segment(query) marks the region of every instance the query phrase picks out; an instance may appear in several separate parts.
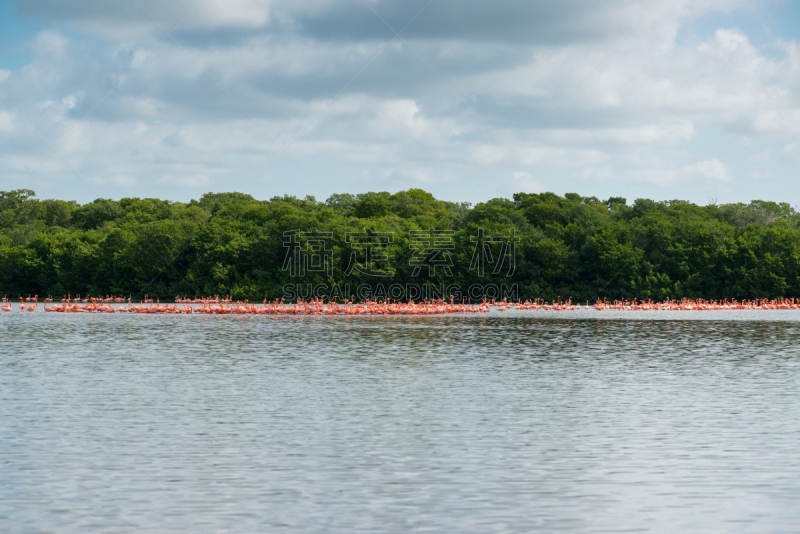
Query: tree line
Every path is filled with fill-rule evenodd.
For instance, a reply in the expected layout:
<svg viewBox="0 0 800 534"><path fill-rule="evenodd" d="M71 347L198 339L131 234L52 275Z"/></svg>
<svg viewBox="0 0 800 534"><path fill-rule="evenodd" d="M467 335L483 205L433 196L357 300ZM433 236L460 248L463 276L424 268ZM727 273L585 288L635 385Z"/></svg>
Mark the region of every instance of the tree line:
<svg viewBox="0 0 800 534"><path fill-rule="evenodd" d="M10 295L131 295L135 300L145 294L164 299L180 295L227 295L254 300L281 298L287 284L370 286L412 283L457 285L465 289L474 284L516 286L520 298L591 300L599 299L761 298L800 297L800 215L789 204L764 201L702 206L679 200L659 201L613 197L605 200L569 193L565 195L521 193L473 205L441 201L419 188L395 193L334 194L325 201L287 196L262 201L241 193L211 193L185 204L150 198L98 199L82 206L73 201L38 199L32 190L0 191L0 292Z"/></svg>

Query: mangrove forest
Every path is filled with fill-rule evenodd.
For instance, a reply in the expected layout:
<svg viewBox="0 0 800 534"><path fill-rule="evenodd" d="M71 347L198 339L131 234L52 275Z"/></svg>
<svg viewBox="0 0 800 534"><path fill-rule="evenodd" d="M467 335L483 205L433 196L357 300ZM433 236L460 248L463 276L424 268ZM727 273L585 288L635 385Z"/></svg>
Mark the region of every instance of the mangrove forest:
<svg viewBox="0 0 800 534"><path fill-rule="evenodd" d="M471 286L514 288L514 298L583 301L601 299L740 299L800 297L800 215L789 204L765 201L703 206L680 200L660 201L612 197L605 200L568 193L514 194L512 199L498 198L474 205L443 201L420 189L391 193L335 194L324 201L286 196L261 201L243 193L210 193L186 203L147 198L98 199L83 206L73 201L38 199L32 190L0 191L0 295L116 295L170 299L178 295L229 295L236 299L269 300L284 297L289 286L300 299L308 296L305 288L327 287L326 299L350 298L356 287L371 287L379 298L384 287L415 285L461 289L463 297Z"/></svg>

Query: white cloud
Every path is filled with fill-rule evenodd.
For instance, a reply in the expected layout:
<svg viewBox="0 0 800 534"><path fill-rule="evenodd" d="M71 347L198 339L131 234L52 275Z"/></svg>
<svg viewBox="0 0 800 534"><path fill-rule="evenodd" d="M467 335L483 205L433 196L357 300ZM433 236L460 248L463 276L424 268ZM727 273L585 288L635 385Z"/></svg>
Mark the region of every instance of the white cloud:
<svg viewBox="0 0 800 534"><path fill-rule="evenodd" d="M70 40L57 31L46 30L38 33L32 41L30 47L37 54L44 56L52 57L57 59L62 58L65 54Z"/></svg>
<svg viewBox="0 0 800 534"><path fill-rule="evenodd" d="M581 179L588 181L606 181L615 179L617 177L611 166L605 166L601 167L586 167L580 170L579 175Z"/></svg>
<svg viewBox="0 0 800 534"><path fill-rule="evenodd" d="M689 120L667 120L658 124L645 124L631 127L584 129L554 129L546 132L546 137L561 143L573 145L608 142L624 145L646 145L658 143L672 145L691 140L696 134L693 121Z"/></svg>
<svg viewBox="0 0 800 534"><path fill-rule="evenodd" d="M513 175L514 183L517 189L522 192L533 193L540 193L544 191L542 183L527 172L514 172Z"/></svg>
<svg viewBox="0 0 800 534"><path fill-rule="evenodd" d="M95 185L111 185L129 189L134 187L139 183L135 177L127 175L116 175L111 177L100 176L93 178L92 181Z"/></svg>
<svg viewBox="0 0 800 534"><path fill-rule="evenodd" d="M754 162L759 163L769 161L771 157L771 154L769 150L765 150L747 159L750 162Z"/></svg>
<svg viewBox="0 0 800 534"><path fill-rule="evenodd" d="M266 26L270 19L270 1L260 0L205 0L198 9L199 13L199 25L214 27L255 28Z"/></svg>
<svg viewBox="0 0 800 534"><path fill-rule="evenodd" d="M795 143L791 143L785 146L782 151L784 155L795 161L800 161L800 143L796 142Z"/></svg>
<svg viewBox="0 0 800 534"><path fill-rule="evenodd" d="M470 188L453 185L465 180L476 183L496 168L506 197L516 188L562 187L560 177L590 188L653 184L659 187L684 187L698 181L722 184L735 182L731 170L716 157L719 144L756 137L759 162L772 166L771 152L797 157L796 140L800 134L800 107L790 99L800 85L800 54L795 41L775 42L782 54L767 55L740 29L720 29L700 42L680 44L675 37L682 24L715 10L726 12L752 3L711 0L661 3L621 0L570 13L571 0L547 15L562 33L546 28L548 37L526 35L514 17L530 20L532 6L510 2L497 6L497 27L479 28L477 15L489 8L468 0L469 7L446 18L438 5L411 27L405 44L363 23L361 7L328 0L302 1L206 0L176 33L180 48L168 40L156 49L163 36L142 13L122 5L77 0L68 12L50 0L31 0L19 9L40 10L54 23L29 41L31 63L15 72L0 70L3 95L49 142L56 143L74 131L58 150L80 173L115 195L113 187L229 188L249 180L281 151L270 138L286 149L303 171L284 155L268 170L278 187L300 187L297 180L280 179L281 173L306 173L340 191L360 177L359 187L385 189L384 182L402 188L413 182L440 185L456 200ZM0 157L17 165L0 183L11 183L43 154L41 141L0 105ZM167 3L145 0L142 4L166 28L178 23L197 3L187 0ZM370 4L392 23L410 20L408 5L388 0ZM36 175L56 180L65 166L47 164ZM86 38L71 40L64 24ZM380 21L367 9L366 13L380 29ZM328 29L318 24L325 13Z"/></svg>
<svg viewBox="0 0 800 534"><path fill-rule="evenodd" d="M705 178L709 180L720 182L729 182L731 178L728 167L718 159L714 158L698 162L683 167L680 172L683 176L689 179L701 178Z"/></svg>
<svg viewBox="0 0 800 534"><path fill-rule="evenodd" d="M410 133L417 136L424 134L427 130L428 124L423 118L419 116L420 108L414 100L407 99L401 100L388 101L384 104L380 114L380 120L388 124L390 128L397 127L404 133Z"/></svg>
<svg viewBox="0 0 800 534"><path fill-rule="evenodd" d="M0 111L0 132L12 132L15 127L15 117L12 112Z"/></svg>
<svg viewBox="0 0 800 534"><path fill-rule="evenodd" d="M767 170L769 171L755 171L749 174L751 179L757 181L772 180L775 176L775 172Z"/></svg>
<svg viewBox="0 0 800 534"><path fill-rule="evenodd" d="M167 175L160 178L156 181L157 184L163 186L176 186L186 188L207 187L212 184L212 180L206 175L183 175L177 176L171 175Z"/></svg>
<svg viewBox="0 0 800 534"><path fill-rule="evenodd" d="M634 180L652 183L663 186L673 185L681 182L696 185L727 183L732 180L728 167L717 158L700 161L677 168L648 169L637 171Z"/></svg>

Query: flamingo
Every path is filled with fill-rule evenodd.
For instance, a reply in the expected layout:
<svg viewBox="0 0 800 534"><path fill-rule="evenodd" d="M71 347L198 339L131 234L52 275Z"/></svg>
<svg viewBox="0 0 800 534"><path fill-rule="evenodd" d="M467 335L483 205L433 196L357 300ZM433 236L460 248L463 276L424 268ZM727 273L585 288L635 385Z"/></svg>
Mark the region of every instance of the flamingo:
<svg viewBox="0 0 800 534"><path fill-rule="evenodd" d="M144 302L137 306L133 304L131 294L128 298L112 295L94 297L77 295L73 299L70 293L61 301L65 304L47 307L54 299L49 294L44 300L44 312L94 313L112 313L118 312L162 314L261 315L285 316L292 315L430 315L457 313L486 313L495 308L500 313L512 309L523 310L540 310L552 312L582 310L579 302L573 304L571 296L564 301L559 298L549 302L538 298L515 303L506 297L500 300L484 296L482 302L455 304L455 297L450 295L449 303L443 298L404 303L387 298L355 302L354 297L343 299L341 306L336 299L326 300L326 295L311 297L307 300L299 299L295 304L276 298L273 302L264 298L261 304L252 303L247 299L234 301L231 295L206 297L200 296L191 299L184 295L177 295L173 305L160 303L160 298L152 299L148 294L144 296ZM597 298L594 306L587 300L584 309L628 311L694 311L698 312L714 310L800 310L800 300L792 298L758 299L740 301L727 299L715 300L681 298L677 301L667 298L663 301L657 301L634 298L630 301L625 298L610 301ZM19 297L21 311L35 312L38 308L38 294L28 298ZM6 294L0 305L0 311L11 312L11 305ZM116 309L108 303L127 302L127 306ZM196 303L201 305L194 309L189 303Z"/></svg>

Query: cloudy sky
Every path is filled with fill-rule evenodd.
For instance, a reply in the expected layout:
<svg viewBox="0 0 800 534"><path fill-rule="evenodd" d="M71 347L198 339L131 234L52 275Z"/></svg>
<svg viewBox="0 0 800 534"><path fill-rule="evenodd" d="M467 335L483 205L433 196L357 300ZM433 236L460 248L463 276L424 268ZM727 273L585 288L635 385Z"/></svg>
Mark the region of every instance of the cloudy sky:
<svg viewBox="0 0 800 534"><path fill-rule="evenodd" d="M88 201L95 198L154 197L185 201L209 191L242 191L263 199L286 194L323 200L333 193L423 188L446 200L476 202L520 192L575 192L587 196L734 202L762 199L800 204L800 2L760 0L547 0L349 0L0 0L0 190L30 188L41 197Z"/></svg>

